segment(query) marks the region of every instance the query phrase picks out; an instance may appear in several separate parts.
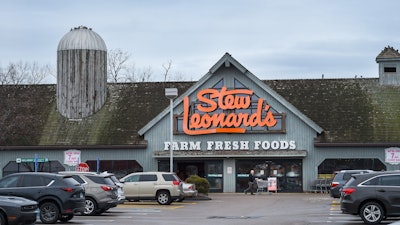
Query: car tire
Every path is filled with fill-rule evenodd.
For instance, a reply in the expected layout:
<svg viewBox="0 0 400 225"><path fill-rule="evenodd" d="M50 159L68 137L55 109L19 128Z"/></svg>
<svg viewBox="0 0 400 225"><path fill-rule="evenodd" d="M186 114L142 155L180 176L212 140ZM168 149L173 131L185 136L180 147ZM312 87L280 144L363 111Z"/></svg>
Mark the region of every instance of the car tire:
<svg viewBox="0 0 400 225"><path fill-rule="evenodd" d="M1 211L0 214L0 225L7 225L8 224L6 218L6 217Z"/></svg>
<svg viewBox="0 0 400 225"><path fill-rule="evenodd" d="M41 204L39 208L40 208L40 219L42 223L47 224L52 224L56 223L60 216L60 212L59 208L56 203L50 202L46 202L42 204Z"/></svg>
<svg viewBox="0 0 400 225"><path fill-rule="evenodd" d="M74 216L73 214L68 214L66 215L62 215L60 219L60 221L65 222L66 222L72 219Z"/></svg>
<svg viewBox="0 0 400 225"><path fill-rule="evenodd" d="M91 198L86 198L85 201L85 209L83 213L83 215L95 215L97 211L97 204L95 200Z"/></svg>
<svg viewBox="0 0 400 225"><path fill-rule="evenodd" d="M382 207L379 203L375 202L366 202L361 208L359 213L361 217L365 224L379 224L382 220L384 217L384 211Z"/></svg>
<svg viewBox="0 0 400 225"><path fill-rule="evenodd" d="M157 202L161 205L167 205L171 204L172 200L169 192L167 191L161 190L163 191L158 191L157 194L156 199L157 197Z"/></svg>

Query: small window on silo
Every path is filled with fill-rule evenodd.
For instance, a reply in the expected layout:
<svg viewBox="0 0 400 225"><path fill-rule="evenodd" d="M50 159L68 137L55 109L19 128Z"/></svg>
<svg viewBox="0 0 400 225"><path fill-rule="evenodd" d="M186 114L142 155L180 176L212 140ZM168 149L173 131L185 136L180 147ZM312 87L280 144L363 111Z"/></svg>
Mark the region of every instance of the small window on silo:
<svg viewBox="0 0 400 225"><path fill-rule="evenodd" d="M384 72L387 73L395 73L396 71L396 67L384 67Z"/></svg>

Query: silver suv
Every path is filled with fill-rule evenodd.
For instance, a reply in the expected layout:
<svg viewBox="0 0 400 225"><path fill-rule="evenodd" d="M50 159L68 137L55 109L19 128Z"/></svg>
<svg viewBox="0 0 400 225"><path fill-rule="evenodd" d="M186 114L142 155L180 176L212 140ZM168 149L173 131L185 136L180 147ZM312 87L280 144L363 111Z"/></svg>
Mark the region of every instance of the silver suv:
<svg viewBox="0 0 400 225"><path fill-rule="evenodd" d="M345 183L350 179L353 174L359 174L370 173L374 172L374 171L366 169L362 170L342 170L336 173L334 178L331 183L330 192L330 196L334 198L340 198L340 191Z"/></svg>
<svg viewBox="0 0 400 225"><path fill-rule="evenodd" d="M124 183L124 192L126 199L130 201L145 200L157 200L158 204L165 205L171 204L173 201L184 198L183 197L182 183L175 173L163 172L139 172L137 173L132 173L120 179L121 182Z"/></svg>
<svg viewBox="0 0 400 225"><path fill-rule="evenodd" d="M101 214L106 211L110 208L117 206L118 202L118 195L116 186L110 177L110 174L97 174L93 172L86 172L64 171L60 172L60 174L67 174L71 176L82 185L85 189L85 210L83 215L97 215Z"/></svg>

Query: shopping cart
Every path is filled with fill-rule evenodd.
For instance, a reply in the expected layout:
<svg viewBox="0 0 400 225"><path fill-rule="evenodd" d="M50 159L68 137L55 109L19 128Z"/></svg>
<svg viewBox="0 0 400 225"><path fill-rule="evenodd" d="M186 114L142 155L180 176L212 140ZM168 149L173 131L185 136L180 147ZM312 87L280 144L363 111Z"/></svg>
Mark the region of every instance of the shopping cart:
<svg viewBox="0 0 400 225"><path fill-rule="evenodd" d="M257 179L257 193L260 193L266 191L264 192L268 192L268 182L267 180Z"/></svg>

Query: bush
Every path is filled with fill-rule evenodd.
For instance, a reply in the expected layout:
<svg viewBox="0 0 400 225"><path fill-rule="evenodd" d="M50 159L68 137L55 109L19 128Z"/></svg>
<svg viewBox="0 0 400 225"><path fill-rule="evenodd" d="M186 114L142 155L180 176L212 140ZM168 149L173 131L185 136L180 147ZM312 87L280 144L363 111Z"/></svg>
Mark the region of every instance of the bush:
<svg viewBox="0 0 400 225"><path fill-rule="evenodd" d="M196 175L192 175L186 179L185 182L195 184L196 188L199 194L200 193L205 194L207 195L209 191L210 185L210 184L207 179L200 177Z"/></svg>

